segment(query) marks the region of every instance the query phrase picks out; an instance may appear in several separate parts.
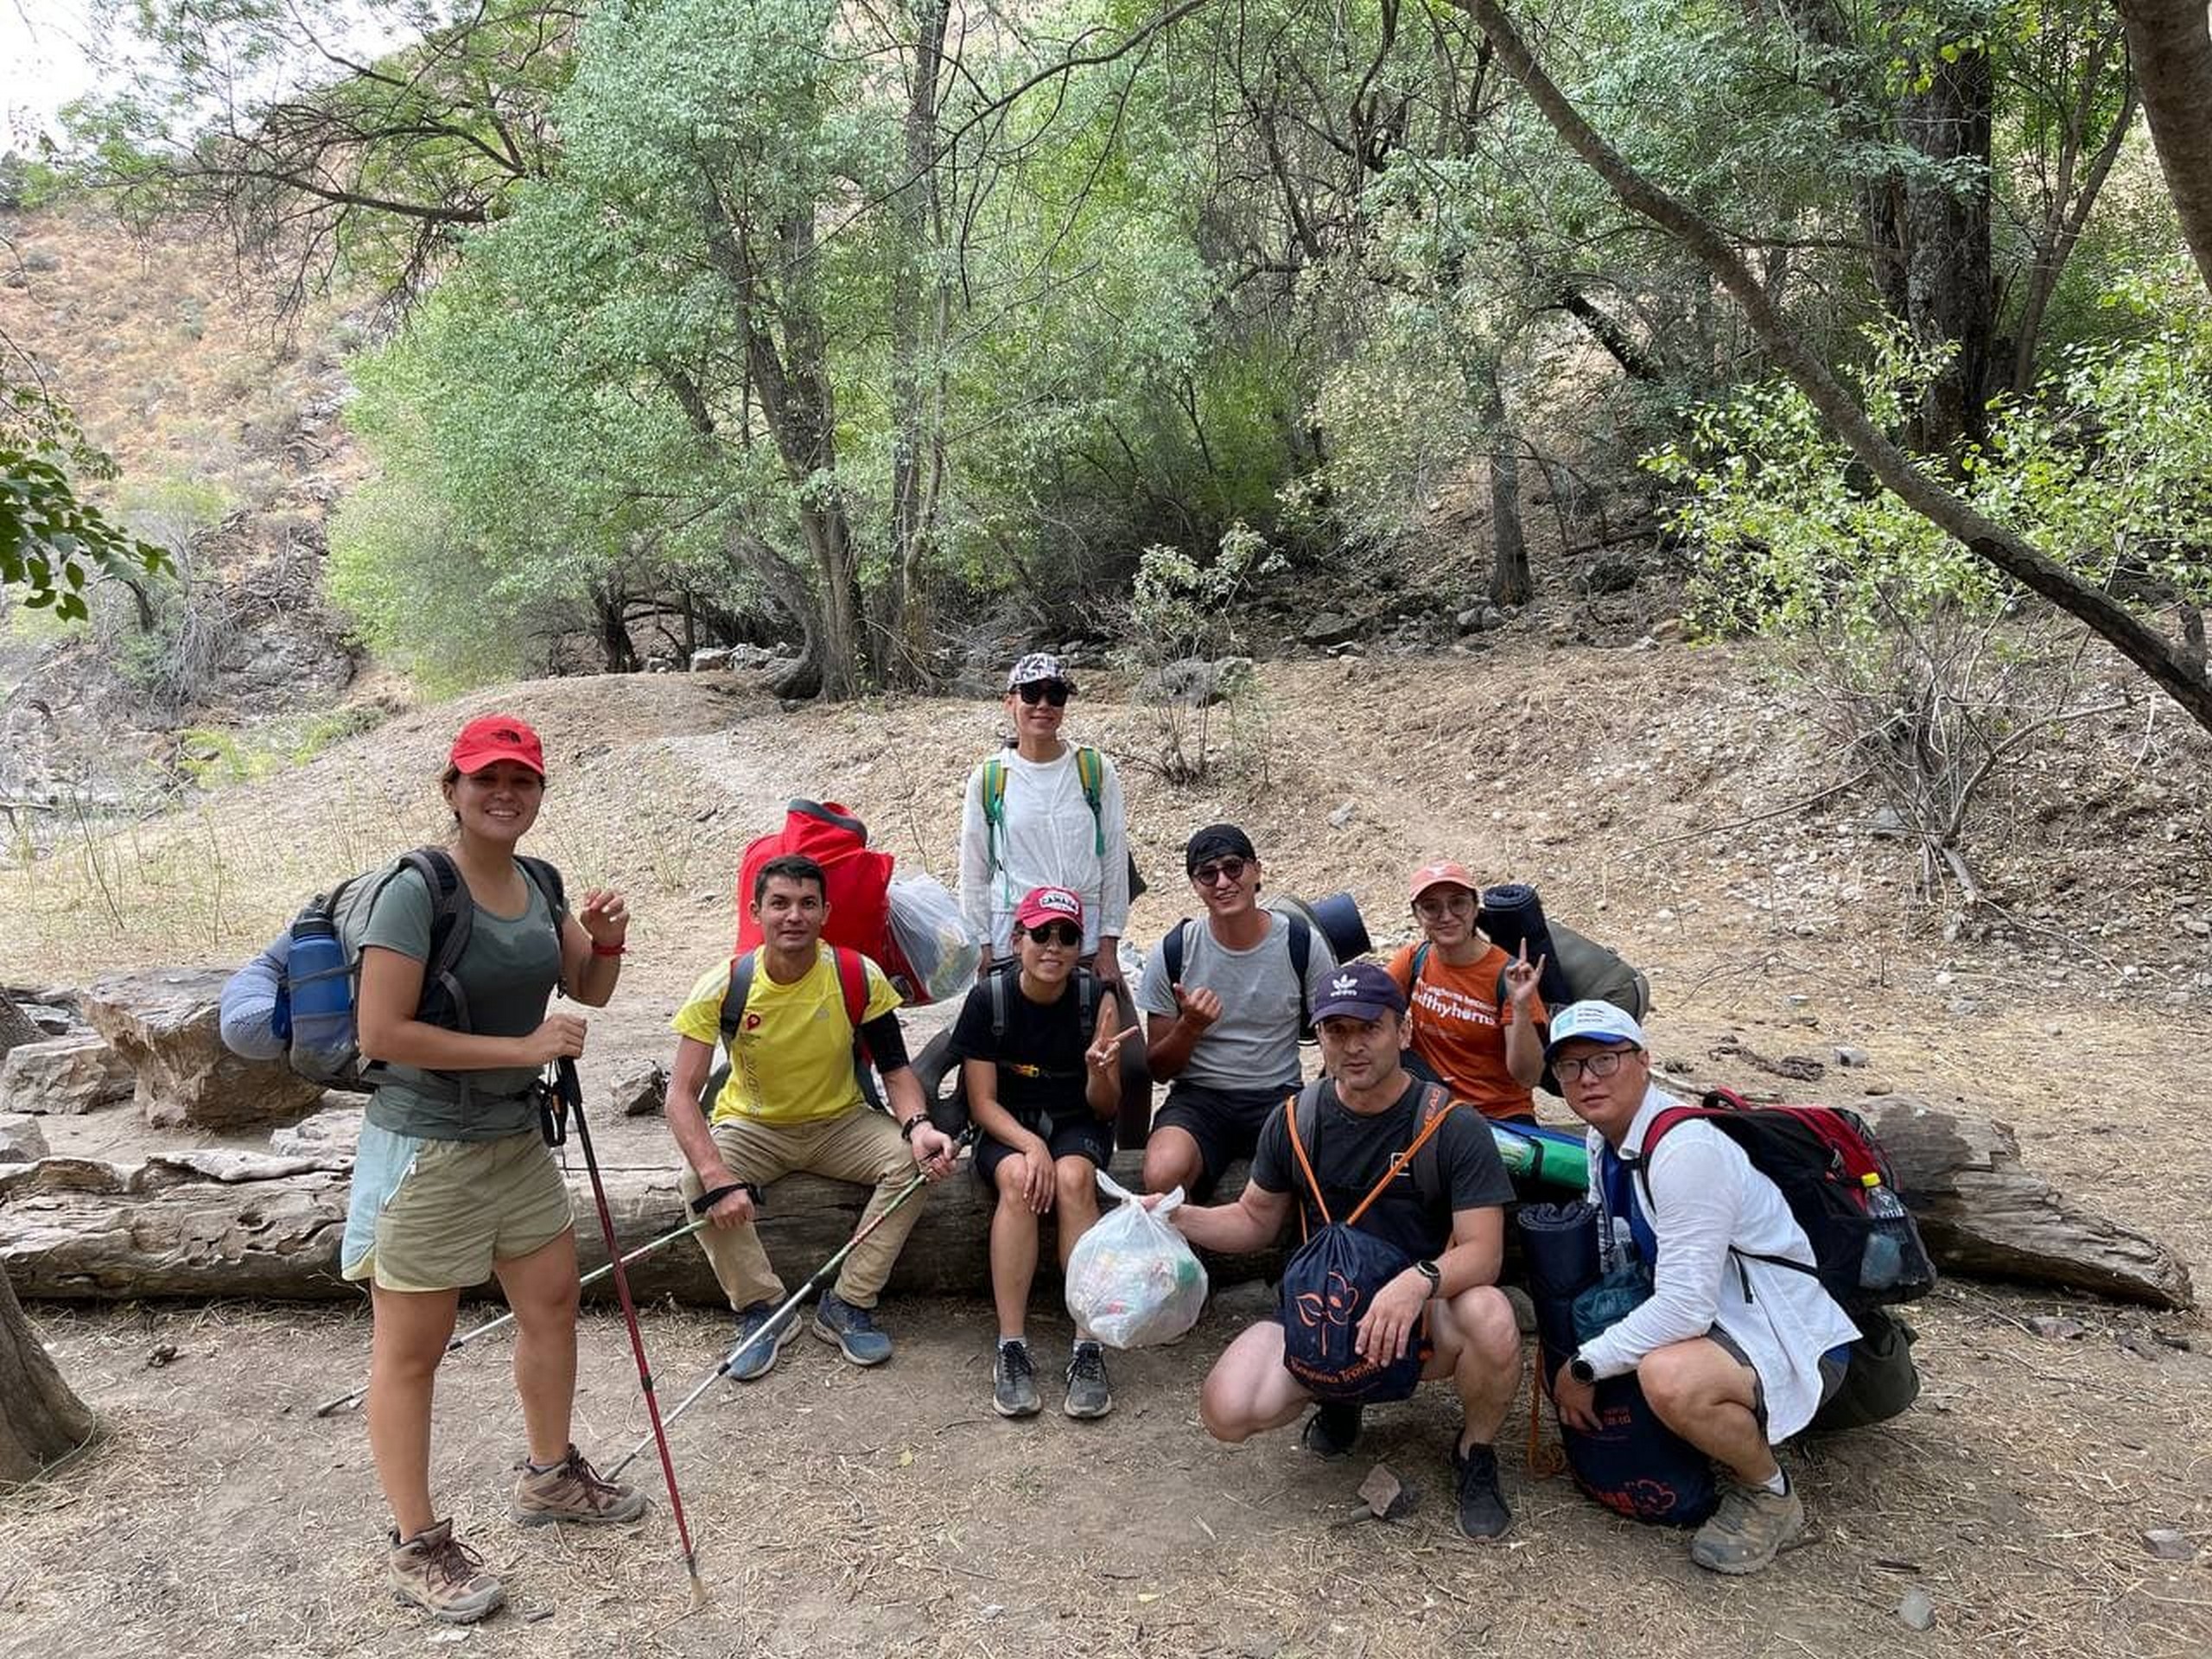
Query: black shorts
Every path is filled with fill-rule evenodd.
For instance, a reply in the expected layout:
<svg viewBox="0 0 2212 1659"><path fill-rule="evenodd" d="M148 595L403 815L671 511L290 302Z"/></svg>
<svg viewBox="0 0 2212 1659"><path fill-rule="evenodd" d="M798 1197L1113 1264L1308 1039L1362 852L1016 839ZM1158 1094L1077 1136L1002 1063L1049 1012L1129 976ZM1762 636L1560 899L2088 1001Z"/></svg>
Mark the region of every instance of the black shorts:
<svg viewBox="0 0 2212 1659"><path fill-rule="evenodd" d="M1270 1116L1281 1113L1285 1100L1298 1086L1294 1084L1265 1090L1232 1090L1179 1081L1171 1085L1165 1102L1153 1120L1154 1133L1164 1126L1183 1129L1197 1142L1202 1166L1197 1191L1209 1192L1230 1163L1253 1155L1262 1128Z"/></svg>
<svg viewBox="0 0 2212 1659"><path fill-rule="evenodd" d="M1027 1126L1044 1137L1055 1161L1068 1156L1084 1155L1102 1171L1111 1161L1115 1124L1085 1113L1062 1120L1048 1115ZM970 1161L976 1175L987 1189L995 1192L995 1170L1000 1164L1017 1153L1015 1148L979 1131Z"/></svg>

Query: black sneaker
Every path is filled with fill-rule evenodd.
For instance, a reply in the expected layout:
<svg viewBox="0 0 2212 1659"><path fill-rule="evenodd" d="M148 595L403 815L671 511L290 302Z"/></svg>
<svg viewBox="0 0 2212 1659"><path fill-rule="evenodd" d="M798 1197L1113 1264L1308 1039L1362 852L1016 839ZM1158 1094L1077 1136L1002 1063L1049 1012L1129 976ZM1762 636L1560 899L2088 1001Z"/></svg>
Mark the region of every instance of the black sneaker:
<svg viewBox="0 0 2212 1659"><path fill-rule="evenodd" d="M1064 1413L1072 1419L1096 1419L1110 1412L1113 1403L1102 1346L1095 1340L1084 1339L1075 1342L1065 1375L1067 1390L1064 1404Z"/></svg>
<svg viewBox="0 0 2212 1659"><path fill-rule="evenodd" d="M1486 1445L1474 1445L1463 1452L1454 1449L1453 1460L1457 1487L1459 1527L1471 1539L1494 1539L1503 1536L1512 1526L1512 1516L1499 1491L1495 1449Z"/></svg>
<svg viewBox="0 0 2212 1659"><path fill-rule="evenodd" d="M1355 1403L1325 1402L1319 1404L1301 1429L1301 1441L1308 1450L1324 1459L1332 1460L1348 1457L1355 1448L1362 1429L1363 1407Z"/></svg>
<svg viewBox="0 0 2212 1659"><path fill-rule="evenodd" d="M994 1365L994 1409L1003 1417L1014 1418L1032 1416L1040 1410L1040 1399L1035 1382L1033 1362L1026 1341L1012 1339L999 1342Z"/></svg>

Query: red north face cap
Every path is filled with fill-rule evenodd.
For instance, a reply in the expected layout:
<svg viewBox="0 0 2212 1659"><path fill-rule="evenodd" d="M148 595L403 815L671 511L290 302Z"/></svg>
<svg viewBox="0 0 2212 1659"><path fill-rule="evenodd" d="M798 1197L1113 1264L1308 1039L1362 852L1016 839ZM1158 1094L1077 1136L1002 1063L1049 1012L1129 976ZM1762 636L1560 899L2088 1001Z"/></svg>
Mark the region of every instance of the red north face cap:
<svg viewBox="0 0 2212 1659"><path fill-rule="evenodd" d="M465 774L474 774L502 760L512 760L525 766L543 778L545 771L540 739L529 725L511 715L493 714L468 721L454 740L449 756L450 763Z"/></svg>

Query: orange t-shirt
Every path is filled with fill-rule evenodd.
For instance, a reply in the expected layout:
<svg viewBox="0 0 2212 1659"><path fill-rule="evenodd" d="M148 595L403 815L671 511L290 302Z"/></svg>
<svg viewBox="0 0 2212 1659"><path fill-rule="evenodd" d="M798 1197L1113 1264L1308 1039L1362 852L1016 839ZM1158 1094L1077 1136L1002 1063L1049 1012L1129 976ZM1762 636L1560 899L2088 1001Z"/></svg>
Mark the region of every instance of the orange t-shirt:
<svg viewBox="0 0 2212 1659"><path fill-rule="evenodd" d="M1434 1068L1456 1097L1469 1101L1491 1118L1533 1116L1533 1094L1513 1078L1506 1059L1505 1024L1511 1009L1499 1006L1500 977L1509 960L1504 950L1492 944L1475 963L1454 967L1433 948L1427 953L1418 985L1410 982L1416 945L1402 947L1389 962L1386 969L1408 996L1413 1026L1412 1048ZM1548 1022L1540 995L1531 1003L1530 1014L1540 1025Z"/></svg>

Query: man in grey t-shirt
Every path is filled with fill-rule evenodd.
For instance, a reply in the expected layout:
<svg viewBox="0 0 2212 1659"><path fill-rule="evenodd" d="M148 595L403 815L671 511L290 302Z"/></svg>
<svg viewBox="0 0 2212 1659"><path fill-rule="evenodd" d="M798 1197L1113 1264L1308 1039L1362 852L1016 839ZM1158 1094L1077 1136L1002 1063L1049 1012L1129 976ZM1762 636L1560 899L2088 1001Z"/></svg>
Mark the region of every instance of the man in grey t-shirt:
<svg viewBox="0 0 2212 1659"><path fill-rule="evenodd" d="M1179 925L1183 943L1179 976L1169 972L1166 938L1152 948L1143 976L1140 1003L1147 1016L1147 1058L1152 1077L1172 1084L1147 1142L1142 1178L1148 1191L1209 1190L1229 1162L1251 1155L1262 1122L1301 1081L1297 1043L1306 1014L1336 965L1328 943L1308 931L1303 985L1293 961L1293 926L1288 918L1259 905L1262 865L1248 836L1237 826L1220 823L1196 831L1185 846L1186 873L1205 906L1204 917Z"/></svg>

